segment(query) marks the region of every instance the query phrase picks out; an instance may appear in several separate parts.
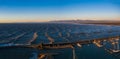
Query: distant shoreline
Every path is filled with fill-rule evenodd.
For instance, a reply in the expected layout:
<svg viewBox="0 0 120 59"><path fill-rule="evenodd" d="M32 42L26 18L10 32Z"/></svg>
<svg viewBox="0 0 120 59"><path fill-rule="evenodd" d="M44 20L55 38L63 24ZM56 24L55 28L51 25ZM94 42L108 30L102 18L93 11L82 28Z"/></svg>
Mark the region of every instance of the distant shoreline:
<svg viewBox="0 0 120 59"><path fill-rule="evenodd" d="M59 23L70 24L87 24L100 25L116 25L120 26L120 22L86 22L84 23L80 22L40 22L40 24L49 23L56 23L61 24ZM39 24L39 22L34 23L36 22L31 23L33 22L29 23L0 23L1 24Z"/></svg>
<svg viewBox="0 0 120 59"><path fill-rule="evenodd" d="M104 25L120 25L120 22L116 23L118 22L114 23L84 23L87 24L93 24Z"/></svg>
<svg viewBox="0 0 120 59"><path fill-rule="evenodd" d="M120 20L116 21L112 20L65 20L61 21L53 21L51 22L62 23L70 23L83 24L89 24L102 25L120 25Z"/></svg>

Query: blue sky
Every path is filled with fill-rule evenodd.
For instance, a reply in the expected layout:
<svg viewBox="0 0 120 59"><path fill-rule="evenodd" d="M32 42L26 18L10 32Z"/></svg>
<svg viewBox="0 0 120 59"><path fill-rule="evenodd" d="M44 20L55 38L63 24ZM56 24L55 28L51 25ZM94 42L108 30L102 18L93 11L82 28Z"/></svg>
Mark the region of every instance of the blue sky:
<svg viewBox="0 0 120 59"><path fill-rule="evenodd" d="M74 19L89 20L89 19L92 20L118 20L120 19L119 15L120 17L120 0L0 0L0 22L10 22L7 20L11 20L11 22L34 22L38 21L40 22L44 21L59 20L69 20Z"/></svg>

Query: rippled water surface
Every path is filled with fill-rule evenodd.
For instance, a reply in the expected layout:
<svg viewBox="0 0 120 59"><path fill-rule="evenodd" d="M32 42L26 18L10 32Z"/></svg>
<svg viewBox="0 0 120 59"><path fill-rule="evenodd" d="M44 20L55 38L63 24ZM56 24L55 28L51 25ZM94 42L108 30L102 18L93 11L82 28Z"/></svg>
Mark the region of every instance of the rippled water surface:
<svg viewBox="0 0 120 59"><path fill-rule="evenodd" d="M119 36L120 34L120 26L115 26L101 25L97 25L79 24L67 24L47 23L39 23L33 24L31 23L27 24L23 23L25 24L0 24L0 46L11 46L17 44L33 44L48 43L52 42L56 43L65 42L75 42L81 40L90 40L98 38L104 38L114 36ZM42 50L26 48L0 48L0 59L37 59L38 55L40 54L44 54L49 53L54 54L50 57L52 58L57 59L73 59L73 50L69 48L62 49L48 50ZM100 48L95 45L91 44L90 45L86 45L82 46L82 48L75 47L75 55L76 59L120 59L119 56L120 56L118 52L116 55L111 54L104 49L105 48ZM47 35L53 38L53 41L48 39L46 35Z"/></svg>

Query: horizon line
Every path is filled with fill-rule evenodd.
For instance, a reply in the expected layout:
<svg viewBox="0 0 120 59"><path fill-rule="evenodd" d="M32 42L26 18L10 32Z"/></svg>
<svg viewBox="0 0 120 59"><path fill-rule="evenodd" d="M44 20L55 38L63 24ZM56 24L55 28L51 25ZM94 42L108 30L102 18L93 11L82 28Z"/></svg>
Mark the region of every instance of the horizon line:
<svg viewBox="0 0 120 59"><path fill-rule="evenodd" d="M88 19L84 20L78 19L75 19L71 20L55 20L43 21L38 20L40 21L33 21L32 19L32 22L30 21L23 21L17 22L19 21L14 22L16 21L8 22L0 22L1 23L43 23L55 22L64 21L62 22L67 21L109 21L107 22L114 21L120 21L120 20L86 20Z"/></svg>

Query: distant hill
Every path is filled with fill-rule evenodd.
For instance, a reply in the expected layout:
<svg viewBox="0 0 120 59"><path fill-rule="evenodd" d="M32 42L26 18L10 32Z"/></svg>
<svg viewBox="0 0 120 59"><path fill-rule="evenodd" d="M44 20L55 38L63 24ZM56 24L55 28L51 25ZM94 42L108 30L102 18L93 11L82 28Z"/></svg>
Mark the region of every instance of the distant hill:
<svg viewBox="0 0 120 59"><path fill-rule="evenodd" d="M120 20L116 21L112 20L61 20L57 21L51 21L49 22L62 23L74 23L87 24L102 24L115 25L120 25Z"/></svg>

